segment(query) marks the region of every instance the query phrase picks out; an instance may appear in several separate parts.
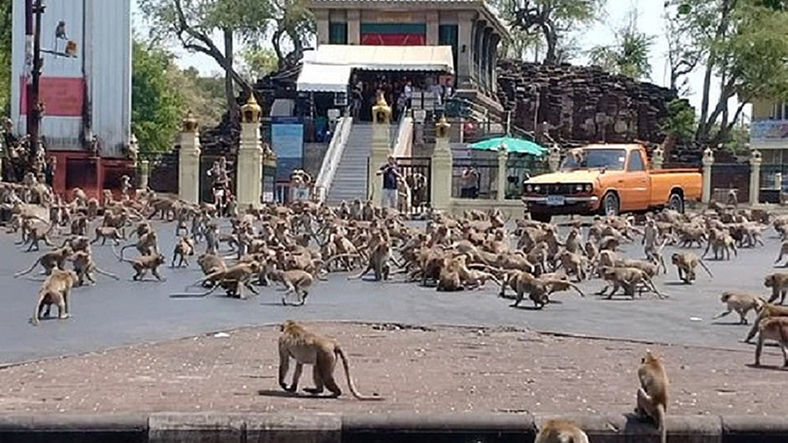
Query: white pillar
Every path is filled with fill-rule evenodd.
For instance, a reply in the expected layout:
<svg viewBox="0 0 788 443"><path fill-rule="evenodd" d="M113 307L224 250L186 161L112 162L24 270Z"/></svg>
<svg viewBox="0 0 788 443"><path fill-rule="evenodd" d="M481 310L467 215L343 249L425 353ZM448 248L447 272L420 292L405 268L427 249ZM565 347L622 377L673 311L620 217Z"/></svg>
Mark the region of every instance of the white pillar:
<svg viewBox="0 0 788 443"><path fill-rule="evenodd" d="M140 163L140 180L139 187L144 190L148 188L149 182L150 168L150 164L148 160L142 160Z"/></svg>
<svg viewBox="0 0 788 443"><path fill-rule="evenodd" d="M183 121L179 157L179 198L189 203L195 204L199 203L199 181L200 159L200 145L196 119L190 113Z"/></svg>
<svg viewBox="0 0 788 443"><path fill-rule="evenodd" d="M382 94L378 99L377 104L372 108L373 122L372 147L369 158L367 189L368 198L376 197L381 204L383 203L382 180L376 173L378 169L386 163L387 157L391 154L390 145L390 128L391 110Z"/></svg>
<svg viewBox="0 0 788 443"><path fill-rule="evenodd" d="M703 165L702 190L702 203L709 203L711 196L711 176L712 166L714 163L714 154L711 148L707 148L703 153L702 163Z"/></svg>
<svg viewBox="0 0 788 443"><path fill-rule="evenodd" d="M560 166L561 154L560 148L556 145L554 145L549 149L548 163L550 171L554 172L558 170Z"/></svg>
<svg viewBox="0 0 788 443"><path fill-rule="evenodd" d="M501 145L499 148L497 157L498 161L498 172L497 183L498 187L497 196L497 201L501 202L505 201L505 195L507 180L507 171L508 155L508 151L505 146Z"/></svg>
<svg viewBox="0 0 788 443"><path fill-rule="evenodd" d="M261 143L259 128L262 110L254 98L254 94L250 94L249 100L241 109L241 133L237 166L237 189L238 209L243 210L260 207L262 194L262 172L263 150Z"/></svg>
<svg viewBox="0 0 788 443"><path fill-rule="evenodd" d="M449 130L450 126L443 116L436 126L436 138L435 145L431 161L431 207L436 210L445 211L451 209L452 174L453 160L449 142Z"/></svg>
<svg viewBox="0 0 788 443"><path fill-rule="evenodd" d="M759 204L760 184L760 169L762 161L762 154L757 150L753 150L751 154L750 163L751 168L750 175L749 201L751 206Z"/></svg>
<svg viewBox="0 0 788 443"><path fill-rule="evenodd" d="M653 152L652 157L652 169L657 170L662 169L664 161L664 151L661 147L657 147Z"/></svg>

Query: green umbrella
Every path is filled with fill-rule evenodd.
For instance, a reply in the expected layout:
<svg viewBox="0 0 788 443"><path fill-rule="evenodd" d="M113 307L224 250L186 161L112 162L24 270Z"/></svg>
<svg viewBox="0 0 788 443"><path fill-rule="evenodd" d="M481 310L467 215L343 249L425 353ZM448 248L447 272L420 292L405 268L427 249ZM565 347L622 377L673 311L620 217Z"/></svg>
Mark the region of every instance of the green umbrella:
<svg viewBox="0 0 788 443"><path fill-rule="evenodd" d="M497 137L490 139L481 141L471 144L470 147L472 149L497 151L501 145L505 146L508 152L513 153L520 153L540 156L548 152L549 150L533 142L526 140L509 137Z"/></svg>

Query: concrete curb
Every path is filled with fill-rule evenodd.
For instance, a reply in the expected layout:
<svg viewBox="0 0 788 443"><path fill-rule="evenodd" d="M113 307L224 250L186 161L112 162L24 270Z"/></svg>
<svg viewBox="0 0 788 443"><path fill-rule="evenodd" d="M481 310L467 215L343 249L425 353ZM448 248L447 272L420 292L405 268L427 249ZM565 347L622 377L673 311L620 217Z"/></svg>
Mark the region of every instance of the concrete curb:
<svg viewBox="0 0 788 443"><path fill-rule="evenodd" d="M179 443L183 442L240 443L258 442L331 443L475 442L496 443L533 442L537 429L545 420L560 416L542 414L468 413L422 415L410 412L385 414L360 414L296 413L254 414L236 413L156 413L147 415L12 415L0 416L0 443L70 442L89 443ZM788 441L788 418L753 416L669 416L667 422L669 441L673 443L775 443ZM560 415L583 427L593 443L648 443L659 441L654 424L626 415L578 415Z"/></svg>

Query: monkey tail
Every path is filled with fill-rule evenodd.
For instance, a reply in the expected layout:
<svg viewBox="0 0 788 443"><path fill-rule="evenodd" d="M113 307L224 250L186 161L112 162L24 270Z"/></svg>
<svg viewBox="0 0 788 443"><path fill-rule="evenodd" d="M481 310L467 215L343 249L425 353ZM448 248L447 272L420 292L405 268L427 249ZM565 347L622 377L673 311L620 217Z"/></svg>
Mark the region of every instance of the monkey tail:
<svg viewBox="0 0 788 443"><path fill-rule="evenodd" d="M702 259L699 259L698 262L701 265L711 278L713 278L713 275Z"/></svg>
<svg viewBox="0 0 788 443"><path fill-rule="evenodd" d="M98 273L114 279L117 280L121 279L116 275L103 270L100 268L96 266L95 269Z"/></svg>
<svg viewBox="0 0 788 443"><path fill-rule="evenodd" d="M661 443L667 443L667 433L665 421L666 415L665 407L660 404L657 407L657 411L658 427L660 434Z"/></svg>
<svg viewBox="0 0 788 443"><path fill-rule="evenodd" d="M344 368L349 389L354 397L355 397L359 400L372 401L380 401L385 399L383 397L375 396L365 396L360 394L356 389L352 381L350 374L349 364L347 359L344 353L338 345L335 348L335 354L341 358L342 362Z"/></svg>
<svg viewBox="0 0 788 443"><path fill-rule="evenodd" d="M25 275L33 271L35 268L40 262L41 258L39 257L33 264L30 268L24 271L21 271L13 275L15 276L12 277L16 278L21 277L19 276Z"/></svg>

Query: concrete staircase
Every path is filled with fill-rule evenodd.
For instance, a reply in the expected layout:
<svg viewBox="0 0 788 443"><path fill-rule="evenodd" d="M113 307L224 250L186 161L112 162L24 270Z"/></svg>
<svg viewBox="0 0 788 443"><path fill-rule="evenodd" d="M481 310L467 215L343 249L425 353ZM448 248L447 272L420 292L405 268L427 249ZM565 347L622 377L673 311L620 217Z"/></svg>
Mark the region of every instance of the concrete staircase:
<svg viewBox="0 0 788 443"><path fill-rule="evenodd" d="M367 199L367 166L372 144L372 124L365 122L354 122L332 181L330 185L326 201L330 205L336 205L344 200L349 202L357 198L363 200Z"/></svg>

